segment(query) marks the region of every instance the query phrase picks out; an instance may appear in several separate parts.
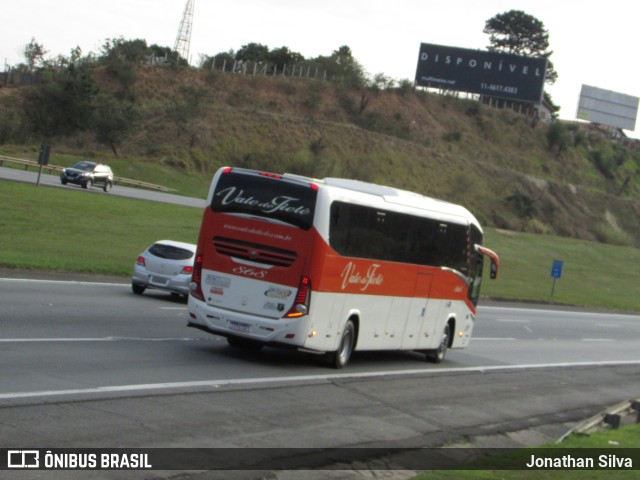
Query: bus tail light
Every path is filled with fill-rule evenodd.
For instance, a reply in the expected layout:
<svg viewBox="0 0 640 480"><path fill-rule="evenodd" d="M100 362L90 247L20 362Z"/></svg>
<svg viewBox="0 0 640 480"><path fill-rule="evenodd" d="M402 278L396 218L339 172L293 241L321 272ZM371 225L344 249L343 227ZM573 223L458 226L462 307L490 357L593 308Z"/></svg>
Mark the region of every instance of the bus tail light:
<svg viewBox="0 0 640 480"><path fill-rule="evenodd" d="M285 318L296 318L308 314L311 292L311 281L307 276L302 276L300 281L297 293L292 307L289 312L285 316Z"/></svg>
<svg viewBox="0 0 640 480"><path fill-rule="evenodd" d="M281 175L265 172L260 172L259 175L262 176L277 179L282 179L282 177Z"/></svg>
<svg viewBox="0 0 640 480"><path fill-rule="evenodd" d="M195 260L192 275L192 279L190 285L190 291L191 295L200 300L205 302L205 300L201 285L202 279L202 273L203 257L202 253L198 253Z"/></svg>

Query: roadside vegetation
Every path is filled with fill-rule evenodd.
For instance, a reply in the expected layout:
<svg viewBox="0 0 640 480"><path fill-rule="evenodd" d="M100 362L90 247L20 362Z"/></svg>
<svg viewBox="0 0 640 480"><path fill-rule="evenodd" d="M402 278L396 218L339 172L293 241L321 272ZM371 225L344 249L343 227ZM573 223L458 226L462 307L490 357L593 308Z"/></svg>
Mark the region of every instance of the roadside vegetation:
<svg viewBox="0 0 640 480"><path fill-rule="evenodd" d="M125 198L74 187L62 189L0 181L0 201L5 207L0 212L0 266L17 269L34 269L130 276L136 256L153 242L164 238L196 244L202 213L200 209ZM551 236L511 232L488 228L485 243L500 254L502 264L499 279L494 281L485 280L483 288L484 296L516 300L552 302L575 305L640 311L640 270L633 267L640 264L640 249ZM552 280L550 274L552 259L564 259L563 277L556 284L555 295L551 297Z"/></svg>

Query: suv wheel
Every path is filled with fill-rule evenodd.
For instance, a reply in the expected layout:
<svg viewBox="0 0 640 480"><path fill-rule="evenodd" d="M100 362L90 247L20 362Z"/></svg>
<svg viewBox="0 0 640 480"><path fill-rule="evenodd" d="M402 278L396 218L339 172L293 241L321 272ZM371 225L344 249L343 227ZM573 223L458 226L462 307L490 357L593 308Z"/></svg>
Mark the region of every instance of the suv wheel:
<svg viewBox="0 0 640 480"><path fill-rule="evenodd" d="M108 192L110 191L112 187L112 183L110 181L106 181L104 186L103 188L104 192Z"/></svg>
<svg viewBox="0 0 640 480"><path fill-rule="evenodd" d="M90 179L88 179L83 183L82 187L85 189L87 189L91 187L92 185L92 180Z"/></svg>

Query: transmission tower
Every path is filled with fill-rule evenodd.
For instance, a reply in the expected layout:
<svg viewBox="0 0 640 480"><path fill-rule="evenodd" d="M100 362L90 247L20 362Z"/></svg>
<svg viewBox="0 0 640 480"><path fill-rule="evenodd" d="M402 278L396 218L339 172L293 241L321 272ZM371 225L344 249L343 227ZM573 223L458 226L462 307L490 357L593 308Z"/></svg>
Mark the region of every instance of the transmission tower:
<svg viewBox="0 0 640 480"><path fill-rule="evenodd" d="M183 59L189 62L189 55L193 18L194 4L196 0L187 0L176 38L174 49Z"/></svg>

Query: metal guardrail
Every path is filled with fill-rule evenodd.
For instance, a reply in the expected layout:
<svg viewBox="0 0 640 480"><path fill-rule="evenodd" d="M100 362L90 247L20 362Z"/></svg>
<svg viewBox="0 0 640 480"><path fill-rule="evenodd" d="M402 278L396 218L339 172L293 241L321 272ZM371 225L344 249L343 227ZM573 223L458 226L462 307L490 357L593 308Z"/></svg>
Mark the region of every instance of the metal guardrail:
<svg viewBox="0 0 640 480"><path fill-rule="evenodd" d="M135 187L161 191L166 192L172 192L176 190L167 187L146 182L114 176L114 184L123 185L127 185ZM5 156L0 155L0 166L3 166L5 162L21 165L24 165L26 171L29 167L40 168L39 163L35 161ZM47 170L51 174L53 171L60 172L66 167L57 166L48 164L50 165L43 166L43 170Z"/></svg>
<svg viewBox="0 0 640 480"><path fill-rule="evenodd" d="M640 423L640 397L627 400L613 406L585 420L578 425L571 429L555 442L560 443L571 434L581 434L585 435L595 431L603 429L607 425L613 428L618 428L621 423L633 422L632 416L636 415L636 423ZM626 417L627 421L623 422Z"/></svg>

